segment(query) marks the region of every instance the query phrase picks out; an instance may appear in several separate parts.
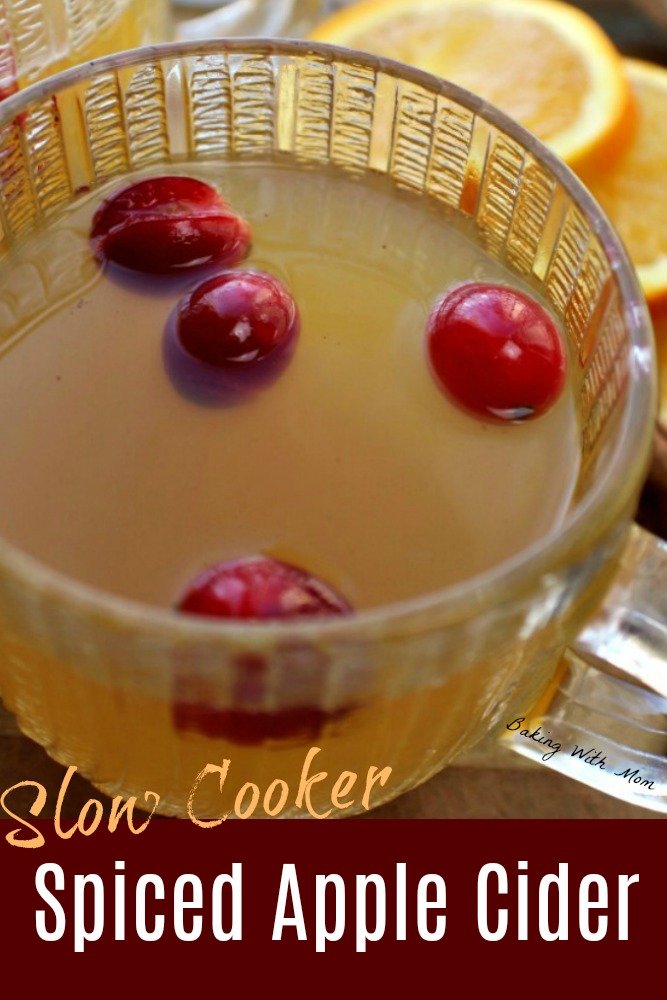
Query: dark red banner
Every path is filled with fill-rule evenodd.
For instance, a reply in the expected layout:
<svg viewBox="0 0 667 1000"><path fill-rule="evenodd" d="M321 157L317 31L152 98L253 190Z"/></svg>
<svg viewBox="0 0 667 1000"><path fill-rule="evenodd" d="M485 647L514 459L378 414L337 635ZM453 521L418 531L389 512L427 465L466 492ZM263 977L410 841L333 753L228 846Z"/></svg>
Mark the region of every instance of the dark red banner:
<svg viewBox="0 0 667 1000"><path fill-rule="evenodd" d="M103 825L87 838L76 829L68 840L57 834L53 821L30 821L46 841L38 848L11 846L6 837L15 829L21 839L37 838L23 824L6 819L0 823L0 867L3 921L2 952L31 954L31 996L61 975L97 975L103 967L150 971L150 988L172 984L176 966L198 969L198 983L246 981L249 992L283 983L316 984L322 975L348 993L353 982L397 985L469 977L476 990L483 981L517 995L535 981L525 977L536 975L561 984L574 969L594 968L598 988L635 962L660 955L665 929L664 826L644 821L285 821L232 821L204 831L187 821L154 819L141 835L130 834L124 821L113 834ZM16 985L25 984L25 968L16 966ZM74 829L72 820L63 823L60 835Z"/></svg>

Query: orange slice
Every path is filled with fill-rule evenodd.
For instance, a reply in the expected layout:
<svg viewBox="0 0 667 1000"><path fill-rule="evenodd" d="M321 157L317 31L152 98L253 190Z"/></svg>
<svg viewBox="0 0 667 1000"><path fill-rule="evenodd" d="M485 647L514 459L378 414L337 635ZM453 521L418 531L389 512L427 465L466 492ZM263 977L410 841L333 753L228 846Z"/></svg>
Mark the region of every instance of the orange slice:
<svg viewBox="0 0 667 1000"><path fill-rule="evenodd" d="M554 0L368 0L345 8L320 24L310 37L397 59L458 83L506 111L551 146L554 151L576 169L589 168L609 158L625 140L631 100L622 61L609 39L591 18L571 6Z"/></svg>
<svg viewBox="0 0 667 1000"><path fill-rule="evenodd" d="M626 68L635 100L635 124L634 133L628 144L607 170L583 174L583 178L618 230L636 267L645 294L650 304L665 309L667 295L667 69L633 60L626 60Z"/></svg>

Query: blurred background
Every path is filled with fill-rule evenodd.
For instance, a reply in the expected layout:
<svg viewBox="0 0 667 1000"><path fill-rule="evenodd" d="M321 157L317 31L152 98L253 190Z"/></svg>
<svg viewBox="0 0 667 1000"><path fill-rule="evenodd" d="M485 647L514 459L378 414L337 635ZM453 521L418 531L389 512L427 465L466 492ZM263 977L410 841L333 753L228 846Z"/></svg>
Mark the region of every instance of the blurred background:
<svg viewBox="0 0 667 1000"><path fill-rule="evenodd" d="M230 0L223 4L214 0L174 0L171 6L175 22L186 22L201 14L209 14L209 21L187 27L190 31L209 30L216 25L241 34L247 31L265 32L269 29L275 29L275 33L300 33L307 30L306 26L347 4L345 0ZM597 20L625 54L667 64L667 0L590 0L572 5L583 9ZM215 18L210 17L212 11L216 11Z"/></svg>

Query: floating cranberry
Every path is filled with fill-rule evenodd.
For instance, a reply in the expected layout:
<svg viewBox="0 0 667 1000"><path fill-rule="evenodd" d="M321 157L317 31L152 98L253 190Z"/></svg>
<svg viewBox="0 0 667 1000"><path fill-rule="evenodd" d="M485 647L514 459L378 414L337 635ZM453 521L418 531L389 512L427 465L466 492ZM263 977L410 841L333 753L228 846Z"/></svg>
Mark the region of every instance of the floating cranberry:
<svg viewBox="0 0 667 1000"><path fill-rule="evenodd" d="M542 306L525 294L507 286L481 283L469 283L454 288L440 300L430 315L427 328L427 347L432 370L437 380L452 399L474 414L497 421L521 421L542 414L553 405L562 391L565 382L566 362L564 346L554 321Z"/></svg>
<svg viewBox="0 0 667 1000"><path fill-rule="evenodd" d="M94 215L90 236L94 250L99 258L132 270L156 274L167 274L212 263L227 265L236 263L246 255L250 240L249 224L230 208L213 187L195 178L182 176L160 176L143 180L122 189L105 200Z"/></svg>
<svg viewBox="0 0 667 1000"><path fill-rule="evenodd" d="M312 575L294 566L265 556L258 555L219 564L205 571L194 580L178 603L178 610L198 615L222 618L245 619L274 619L295 618L319 615L338 615L351 613L351 607L332 587Z"/></svg>
<svg viewBox="0 0 667 1000"><path fill-rule="evenodd" d="M191 356L212 366L238 368L250 366L282 351L290 345L298 332L299 323L298 312L293 298L277 278L261 272L249 271L227 271L203 282L179 304L176 320L177 337L184 350Z"/></svg>

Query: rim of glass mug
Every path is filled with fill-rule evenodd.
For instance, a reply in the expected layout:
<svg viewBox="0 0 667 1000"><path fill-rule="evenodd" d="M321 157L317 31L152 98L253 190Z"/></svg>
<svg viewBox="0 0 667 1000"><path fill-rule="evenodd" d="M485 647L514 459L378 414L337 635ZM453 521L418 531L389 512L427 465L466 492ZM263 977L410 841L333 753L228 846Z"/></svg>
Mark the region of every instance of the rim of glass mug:
<svg viewBox="0 0 667 1000"><path fill-rule="evenodd" d="M0 129L33 104L101 73L153 61L185 58L216 53L275 56L311 56L359 65L419 85L470 110L514 139L550 171L585 216L606 253L622 296L624 320L629 334L634 378L629 378L623 408L604 472L567 516L565 522L516 555L475 576L445 588L397 602L362 610L348 617L323 618L309 621L239 622L198 618L130 600L81 583L31 557L0 537L0 573L9 574L29 588L87 614L100 615L111 625L139 632L151 632L208 642L247 642L251 635L262 641L304 639L315 636L349 640L379 629L383 632L437 608L448 622L464 619L467 611L479 614L500 596L505 600L526 589L527 582L538 579L584 542L589 550L628 506L648 465L657 408L657 374L651 324L643 295L624 247L599 205L571 170L533 135L497 108L455 84L399 62L337 46L290 39L233 38L195 43L179 42L146 46L103 57L61 72L12 95L0 104Z"/></svg>

